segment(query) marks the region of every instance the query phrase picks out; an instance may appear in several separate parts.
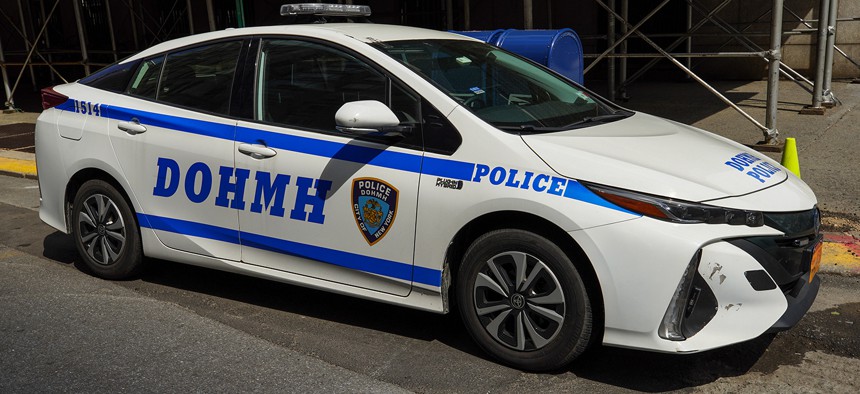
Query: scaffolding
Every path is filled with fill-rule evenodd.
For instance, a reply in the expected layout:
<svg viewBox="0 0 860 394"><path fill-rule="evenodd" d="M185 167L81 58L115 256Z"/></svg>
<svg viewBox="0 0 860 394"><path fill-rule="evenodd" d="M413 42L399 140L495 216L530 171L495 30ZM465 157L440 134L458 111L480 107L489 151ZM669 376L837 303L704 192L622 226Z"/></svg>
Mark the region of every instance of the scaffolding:
<svg viewBox="0 0 860 394"><path fill-rule="evenodd" d="M594 0L608 15L607 49L599 54L585 55L594 59L585 69L586 73L594 68L602 59L607 61L607 80L610 99L614 100L620 96L626 99L626 88L653 67L662 59L666 59L761 130L764 139L758 145L778 145L779 133L777 126L777 108L780 76L797 84L811 94L811 104L800 112L810 114L823 114L826 107L831 107L839 103L832 89L832 72L834 52L839 53L860 70L860 64L835 45L836 28L837 22L856 21L860 18L837 18L838 0L819 0L819 20L805 19L787 7L782 0L773 0L772 7L744 27L738 28L719 17L718 13L730 4L733 0L722 0L709 10L704 7L701 1L685 0L687 11L686 32L678 34L647 35L640 31L641 27L672 0L662 0L640 20L632 24L628 17L628 0L620 0L620 13L616 9L616 0ZM753 57L759 58L768 63L767 96L765 123L760 122L726 97L692 70L691 58L735 58ZM812 81L782 61L782 40L784 36L817 33L815 74ZM692 40L700 29L709 24L721 30L723 34L701 36L722 36L727 40L714 52L692 52ZM770 15L770 48L763 48L754 41L749 29ZM635 36L653 48L656 53L628 53L626 42ZM628 58L654 58L629 76L627 62ZM808 28L784 30L784 11ZM656 44L651 38L659 37L678 37L673 43L664 48ZM747 52L721 52L731 42L746 48ZM686 51L673 53L680 45L685 45ZM694 23L694 14L699 14L701 19ZM614 59L620 59L617 69ZM817 23L817 28L813 28L813 23Z"/></svg>
<svg viewBox="0 0 860 394"><path fill-rule="evenodd" d="M763 140L758 143L764 151L770 146L779 144L779 132L777 126L777 107L780 76L797 84L811 94L811 104L800 112L810 114L824 114L825 108L839 104L832 88L832 72L834 52L838 53L860 70L860 64L835 45L837 22L859 21L860 17L838 18L838 0L819 0L819 19L806 19L786 6L783 0L773 0L770 8L743 27L735 27L717 15L734 0L714 1L715 5L708 10L702 0L679 0L686 4L686 32L671 34L646 34L640 29L672 0L661 0L641 19L634 22L629 19L629 0L593 0L607 15L607 34L591 37L606 41L606 48L602 53L584 55L592 60L584 70L587 74L605 59L606 64L608 95L611 100L627 99L627 88L662 60L667 60L753 124L762 132ZM764 125L694 72L692 62L693 58L757 58L767 63L767 103ZM786 35L817 34L814 80L809 79L782 61L782 40ZM724 37L726 41L714 52L692 52L694 37ZM630 53L628 42L636 37L653 49L654 53ZM630 75L627 60L633 58L652 58L649 62ZM783 29L785 12L807 29ZM759 24L770 15L770 33L750 32L750 28ZM465 17L464 28L470 29L471 4L469 0L463 0L463 9ZM765 49L751 38L765 35L770 37L769 47ZM664 49L652 39L667 37L677 39ZM732 43L747 49L742 52L730 52L721 50ZM533 27L532 12L523 12L525 28ZM716 34L698 33L706 25L715 26L721 33ZM524 8L532 7L532 1L524 1ZM547 9L552 10L552 1L547 1ZM684 44L686 50L675 51Z"/></svg>
<svg viewBox="0 0 860 394"><path fill-rule="evenodd" d="M664 58L755 125L763 134L762 145L776 145L780 141L777 126L777 100L780 77L798 84L810 93L811 103L802 112L822 115L825 109L839 103L832 89L833 59L836 52L860 70L860 64L835 45L837 22L859 21L858 17L838 18L838 0L819 0L818 19L807 19L787 7L782 0L772 0L772 6L752 21L736 27L717 15L734 0L713 0L713 7L707 8L702 0L661 0L641 20L631 21L629 17L629 0L592 0L607 16L607 33L598 37L606 41L606 49L600 53L584 55L592 60L585 70L586 74L602 61L606 61L607 81L610 100L626 99L628 87ZM57 68L63 66L82 67L84 74L133 52L179 34L193 34L195 30L193 6L204 4L209 32L225 25L222 10L216 10L212 0L162 0L169 11L158 16L146 11L143 0L26 0L27 7L19 0L15 0L17 15L7 12L12 1L5 2L6 8L0 6L0 22L15 32L25 48L24 60L9 61L0 38L0 76L4 82L5 108L15 109L14 97L25 73L29 74L33 89L37 87L35 67L47 67L50 71L50 78L68 81ZM766 114L763 124L730 100L693 71L693 58L757 58L767 63L768 73ZM783 62L781 46L783 37L808 33L817 36L815 72L812 81ZM56 50L45 32L50 22L56 18L58 6L63 2L72 4L80 60L68 60L68 56L76 51ZM645 34L641 27L672 1L683 1L686 8L686 30L680 33L662 34ZM92 18L105 19L110 46L110 50L88 48L87 24ZM693 52L693 39L697 37L726 38L714 52ZM115 27L132 34L134 46L133 51L118 51ZM534 27L534 1L523 0L522 16L524 28ZM462 7L462 29L470 29L472 14L471 0L459 0L458 5ZM245 25L242 0L235 0L235 10L228 11L227 18L240 25ZM654 50L650 53L631 53L628 44L633 39L639 39ZM454 28L455 0L445 0L446 27ZM631 74L627 60L633 58L653 58ZM127 11L128 22L115 26L113 16ZM790 22L802 24L805 28L783 29L786 14L791 18ZM752 38L770 35L770 44L766 49ZM753 26L770 23L770 32L750 31ZM676 38L670 45L662 47L653 40L667 38ZM747 51L721 51L729 45L738 45ZM700 33L704 26L716 27L720 33ZM552 0L542 2L548 14L552 14ZM10 67L17 70L17 75L12 78ZM94 61L93 56L100 57L103 61ZM38 3L38 10L34 11L33 3ZM103 11L93 14L94 7ZM112 12L111 6L119 8Z"/></svg>
<svg viewBox="0 0 860 394"><path fill-rule="evenodd" d="M10 12L8 6L13 5L12 1L4 2L7 7L0 6L0 25L12 30L25 48L24 54L18 54L23 60L9 61L8 56L13 53L5 51L0 36L0 77L3 83L5 98L3 107L7 111L17 111L14 98L26 72L34 90L38 88L36 67L44 67L49 70L52 83L57 77L66 84L67 79L58 68L71 66L80 67L84 75L88 75L93 71L116 61L123 56L137 52L142 46L147 47L170 38L176 33L180 35L193 34L192 0L173 0L167 12L157 16L146 11L143 0L15 0L14 12ZM71 6L74 19L74 33L79 50L57 49L46 32L52 23L61 25L57 21L61 5ZM105 33L109 40L110 50L89 48L87 23L93 24L95 19L106 28L96 33ZM116 34L119 30L129 34L134 42L123 50L118 49ZM216 18L211 0L205 0L209 22L209 30L216 30ZM113 17L124 11L128 12L128 24L115 26ZM176 26L187 18L187 29L175 33ZM16 77L10 72L13 67L18 71ZM117 10L112 11L112 5L120 5ZM241 7L243 1L237 0L237 7ZM68 59L71 54L77 57L73 60ZM239 15L239 23L243 22L242 15ZM101 61L93 60L94 56L99 57Z"/></svg>

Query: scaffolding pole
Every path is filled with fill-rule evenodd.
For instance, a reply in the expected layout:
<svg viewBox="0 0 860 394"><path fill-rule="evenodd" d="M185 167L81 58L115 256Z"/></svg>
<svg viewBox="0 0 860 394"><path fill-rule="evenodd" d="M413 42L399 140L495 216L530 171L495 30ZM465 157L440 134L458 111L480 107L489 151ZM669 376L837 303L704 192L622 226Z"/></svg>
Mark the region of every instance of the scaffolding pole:
<svg viewBox="0 0 860 394"><path fill-rule="evenodd" d="M824 108L822 107L823 95L823 86L826 52L827 35L828 25L827 19L829 15L830 0L820 0L819 5L819 20L818 25L816 62L812 100L812 104L804 108L800 113L809 114L824 114Z"/></svg>
<svg viewBox="0 0 860 394"><path fill-rule="evenodd" d="M528 30L533 28L533 0L523 0L523 8L524 20L523 18L524 25L524 29Z"/></svg>
<svg viewBox="0 0 860 394"><path fill-rule="evenodd" d="M85 75L89 75L91 73L87 51L84 29L81 17L79 1L77 0L73 0L74 10L78 36L79 37L81 56L82 54L82 63L84 67Z"/></svg>
<svg viewBox="0 0 860 394"><path fill-rule="evenodd" d="M111 45L111 49L114 61L114 62L118 61L117 50L112 18L110 4L110 0L105 0L105 7L107 16L107 20L109 31L109 36Z"/></svg>
<svg viewBox="0 0 860 394"><path fill-rule="evenodd" d="M825 63L823 86L822 104L826 107L832 107L839 103L832 90L832 75L834 59L835 39L837 30L838 14L838 0L831 0L830 8L828 18L828 33L826 42Z"/></svg>
<svg viewBox="0 0 860 394"><path fill-rule="evenodd" d="M446 26L447 30L453 30L454 28L454 23L453 19L454 17L453 4L453 0L447 0L445 1L446 13Z"/></svg>
<svg viewBox="0 0 860 394"><path fill-rule="evenodd" d="M468 30L467 31L471 29L471 11L470 0L464 0L463 3L464 26L464 30Z"/></svg>
<svg viewBox="0 0 860 394"><path fill-rule="evenodd" d="M39 0L40 14L42 21L45 21L46 19L45 7L44 0ZM45 37L45 45L46 49L50 50L51 44L50 38L47 34ZM47 62L53 62L53 56L48 52L47 58ZM50 74L52 85L55 81L55 77L54 72ZM39 55L44 61L44 56ZM61 75L60 78L65 80Z"/></svg>
<svg viewBox="0 0 860 394"><path fill-rule="evenodd" d="M620 86L619 92L621 101L627 101L629 98L627 94L626 84L627 84L628 65L626 57L622 57L619 62ZM629 8L629 0L622 0L621 5L621 15L624 20L628 20ZM619 47L620 53L624 55L628 54L628 41L623 41ZM626 24L621 24L620 33L625 35L628 31Z"/></svg>
<svg viewBox="0 0 860 394"><path fill-rule="evenodd" d="M19 13L20 20L21 24L21 32L24 36L25 42L25 48L28 52L31 47L31 43L30 43L26 34L27 29L26 24L26 20L24 15L23 6L21 0L18 0L17 2ZM29 71L31 78L31 82L34 90L36 89L35 72L33 66L29 66ZM36 45L36 43L32 43L32 45Z"/></svg>
<svg viewBox="0 0 860 394"><path fill-rule="evenodd" d="M692 21L693 17L693 12L692 3L688 1L686 9L686 28L688 33L688 37L686 41L686 52L691 54L692 50L692 36L689 32L692 27L693 23ZM686 58L686 64L687 68L692 70L692 58Z"/></svg>
<svg viewBox="0 0 860 394"><path fill-rule="evenodd" d="M214 14L212 0L206 0L207 13L209 25L209 31L215 31L216 29L215 19Z"/></svg>
<svg viewBox="0 0 860 394"><path fill-rule="evenodd" d="M194 35L194 21L193 17L192 12L191 0L186 0L186 10L189 26L189 33L190 35Z"/></svg>
<svg viewBox="0 0 860 394"><path fill-rule="evenodd" d="M769 58L767 95L766 128L764 131L764 139L763 144L768 145L775 145L779 143L779 133L777 127L777 110L779 86L781 55L782 25L783 21L783 0L774 0L773 5L771 31L771 54Z"/></svg>
<svg viewBox="0 0 860 394"><path fill-rule="evenodd" d="M4 102L4 107L9 110L14 110L14 102L11 89L9 84L9 80L7 72L4 53L2 44L2 40L0 38L0 74L2 74L3 85L6 98Z"/></svg>
<svg viewBox="0 0 860 394"><path fill-rule="evenodd" d="M607 36L608 40L608 44L611 50L607 56L607 77L609 97L610 101L616 101L616 64L614 56L616 54L615 47L616 26L614 17L612 14L608 14L608 19L607 23L608 27L608 32ZM609 8L614 14L615 10L615 0L609 0Z"/></svg>

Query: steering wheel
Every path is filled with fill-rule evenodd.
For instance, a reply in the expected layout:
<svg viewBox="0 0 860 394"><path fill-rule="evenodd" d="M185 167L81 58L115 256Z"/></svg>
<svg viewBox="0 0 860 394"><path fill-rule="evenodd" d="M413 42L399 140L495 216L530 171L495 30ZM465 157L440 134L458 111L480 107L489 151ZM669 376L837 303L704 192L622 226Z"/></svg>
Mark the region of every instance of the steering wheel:
<svg viewBox="0 0 860 394"><path fill-rule="evenodd" d="M485 95L481 94L479 95L475 95L467 99L463 103L463 105L469 108L474 109L480 109L486 107Z"/></svg>

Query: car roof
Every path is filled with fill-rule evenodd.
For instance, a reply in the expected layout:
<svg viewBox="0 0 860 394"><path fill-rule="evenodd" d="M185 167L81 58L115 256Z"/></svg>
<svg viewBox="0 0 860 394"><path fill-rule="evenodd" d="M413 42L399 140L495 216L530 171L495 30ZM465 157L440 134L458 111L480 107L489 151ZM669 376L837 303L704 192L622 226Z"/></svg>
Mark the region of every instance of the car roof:
<svg viewBox="0 0 860 394"><path fill-rule="evenodd" d="M291 35L311 37L342 43L351 39L366 43L382 41L409 40L453 39L458 40L475 40L462 35L422 28L392 25L365 23L332 23L326 24L281 25L241 28L230 28L223 30L192 35L164 42L144 50L126 59L122 63L202 42L240 36L267 35Z"/></svg>

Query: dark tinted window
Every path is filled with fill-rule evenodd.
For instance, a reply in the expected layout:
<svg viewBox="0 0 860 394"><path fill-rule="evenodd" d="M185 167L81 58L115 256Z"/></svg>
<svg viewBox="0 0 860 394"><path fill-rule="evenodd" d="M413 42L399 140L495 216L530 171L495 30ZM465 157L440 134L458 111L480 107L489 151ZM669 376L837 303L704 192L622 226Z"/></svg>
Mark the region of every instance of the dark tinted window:
<svg viewBox="0 0 860 394"><path fill-rule="evenodd" d="M177 105L210 112L226 114L229 107L230 95L241 43L240 41L231 41L204 46L168 54L158 89L157 100Z"/></svg>
<svg viewBox="0 0 860 394"><path fill-rule="evenodd" d="M391 100L390 107L400 121L401 125L419 126L420 122L420 99L410 92L393 83L391 90Z"/></svg>
<svg viewBox="0 0 860 394"><path fill-rule="evenodd" d="M79 80L78 82L85 85L114 92L123 92L128 85L130 79L133 73L137 68L140 61L126 62L128 63L110 65L86 77Z"/></svg>
<svg viewBox="0 0 860 394"><path fill-rule="evenodd" d="M156 98L158 82L159 76L162 68L163 56L161 57L144 60L140 65L134 75L129 86L128 92L133 95L154 99Z"/></svg>
<svg viewBox="0 0 860 394"><path fill-rule="evenodd" d="M424 149L429 152L451 155L458 149L462 142L462 138L457 130L447 119L443 114L425 100L422 100L423 129L423 139Z"/></svg>
<svg viewBox="0 0 860 394"><path fill-rule="evenodd" d="M494 46L479 42L466 40L413 40L376 43L375 47L409 67L486 122L499 128L520 133L530 130L537 132L558 131L594 125L624 118L633 113L614 109L572 82L516 55Z"/></svg>
<svg viewBox="0 0 860 394"><path fill-rule="evenodd" d="M346 102L361 100L374 100L386 102L386 77L346 52L313 43L290 40L265 40L262 46L259 62L256 119L296 127L330 131L335 131L334 114ZM406 108L410 112L415 110Z"/></svg>

